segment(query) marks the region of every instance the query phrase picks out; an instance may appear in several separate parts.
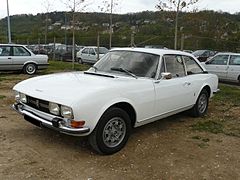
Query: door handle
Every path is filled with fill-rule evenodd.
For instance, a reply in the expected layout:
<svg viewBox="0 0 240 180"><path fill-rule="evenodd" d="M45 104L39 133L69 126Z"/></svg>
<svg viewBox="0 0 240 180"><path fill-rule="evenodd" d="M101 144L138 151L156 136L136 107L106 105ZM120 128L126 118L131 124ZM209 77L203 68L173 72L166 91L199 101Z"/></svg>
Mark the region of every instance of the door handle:
<svg viewBox="0 0 240 180"><path fill-rule="evenodd" d="M185 81L184 86L190 86L192 84L190 82L186 82Z"/></svg>
<svg viewBox="0 0 240 180"><path fill-rule="evenodd" d="M9 60L13 58L9 57L8 57Z"/></svg>

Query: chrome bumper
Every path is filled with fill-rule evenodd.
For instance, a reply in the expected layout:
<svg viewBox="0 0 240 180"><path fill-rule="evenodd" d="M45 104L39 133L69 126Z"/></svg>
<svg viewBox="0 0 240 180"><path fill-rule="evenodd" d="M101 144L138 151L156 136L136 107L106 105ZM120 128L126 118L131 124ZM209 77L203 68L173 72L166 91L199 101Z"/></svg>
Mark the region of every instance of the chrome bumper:
<svg viewBox="0 0 240 180"><path fill-rule="evenodd" d="M216 90L212 93L215 94L219 92L221 90L219 89Z"/></svg>
<svg viewBox="0 0 240 180"><path fill-rule="evenodd" d="M33 124L40 127L44 127L52 129L61 133L62 133L74 136L82 136L90 131L90 128L86 127L78 128L72 128L64 126L62 122L64 121L63 119L59 118L52 118L50 121L48 117L48 120L41 117L35 112L33 112L26 108L26 106L22 104L13 104L12 107L12 109L24 116L24 119Z"/></svg>

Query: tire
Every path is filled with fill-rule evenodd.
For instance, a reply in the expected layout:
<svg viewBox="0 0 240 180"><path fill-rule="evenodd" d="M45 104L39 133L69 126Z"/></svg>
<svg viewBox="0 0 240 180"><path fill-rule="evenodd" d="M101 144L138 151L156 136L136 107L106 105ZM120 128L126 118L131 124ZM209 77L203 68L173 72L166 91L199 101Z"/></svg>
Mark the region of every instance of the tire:
<svg viewBox="0 0 240 180"><path fill-rule="evenodd" d="M240 85L240 75L238 78L238 85Z"/></svg>
<svg viewBox="0 0 240 180"><path fill-rule="evenodd" d="M27 75L32 75L36 73L37 69L37 66L35 64L31 63L27 64L26 64L23 69L24 73L29 74Z"/></svg>
<svg viewBox="0 0 240 180"><path fill-rule="evenodd" d="M127 142L129 137L131 133L131 121L128 114L123 110L119 108L110 108L110 109L106 111L100 119L97 125L94 130L90 135L89 138L89 142L93 149L100 154L108 155L113 154L117 152L123 148Z"/></svg>
<svg viewBox="0 0 240 180"><path fill-rule="evenodd" d="M78 62L79 64L83 64L83 62L81 58L78 58Z"/></svg>
<svg viewBox="0 0 240 180"><path fill-rule="evenodd" d="M197 117L201 117L205 115L207 113L209 101L209 96L210 96L207 91L208 90L204 89L200 92L200 94L197 100L195 105L194 106L191 110L191 112L192 116Z"/></svg>

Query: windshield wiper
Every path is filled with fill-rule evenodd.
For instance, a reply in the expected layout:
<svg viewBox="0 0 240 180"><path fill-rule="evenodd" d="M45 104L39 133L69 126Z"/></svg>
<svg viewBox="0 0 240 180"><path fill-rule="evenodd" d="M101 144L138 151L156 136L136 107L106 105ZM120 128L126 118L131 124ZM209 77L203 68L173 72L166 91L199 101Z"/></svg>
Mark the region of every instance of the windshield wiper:
<svg viewBox="0 0 240 180"><path fill-rule="evenodd" d="M128 70L123 68L120 68L112 67L111 70L114 71L124 72L129 75L137 79L138 77L134 74Z"/></svg>

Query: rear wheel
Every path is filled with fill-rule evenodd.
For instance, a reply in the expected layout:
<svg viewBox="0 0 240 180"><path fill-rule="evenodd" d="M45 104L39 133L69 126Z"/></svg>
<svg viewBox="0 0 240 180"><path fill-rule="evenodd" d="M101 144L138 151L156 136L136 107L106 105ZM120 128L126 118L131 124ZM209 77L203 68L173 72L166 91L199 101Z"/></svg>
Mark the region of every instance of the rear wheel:
<svg viewBox="0 0 240 180"><path fill-rule="evenodd" d="M240 76L239 74L238 81L238 85L240 85Z"/></svg>
<svg viewBox="0 0 240 180"><path fill-rule="evenodd" d="M36 73L37 68L35 64L31 63L27 64L26 64L23 69L24 71L24 73L31 75Z"/></svg>
<svg viewBox="0 0 240 180"><path fill-rule="evenodd" d="M89 142L95 151L96 151L101 154L112 154L117 152L123 148L128 140L131 130L131 122L129 116L126 112L119 108L110 108L110 109L106 111L99 121L95 129L91 134L89 137Z"/></svg>
<svg viewBox="0 0 240 180"><path fill-rule="evenodd" d="M194 106L191 110L191 114L195 117L200 117L204 116L207 112L209 100L209 95L206 89L203 89L200 94L195 105Z"/></svg>

